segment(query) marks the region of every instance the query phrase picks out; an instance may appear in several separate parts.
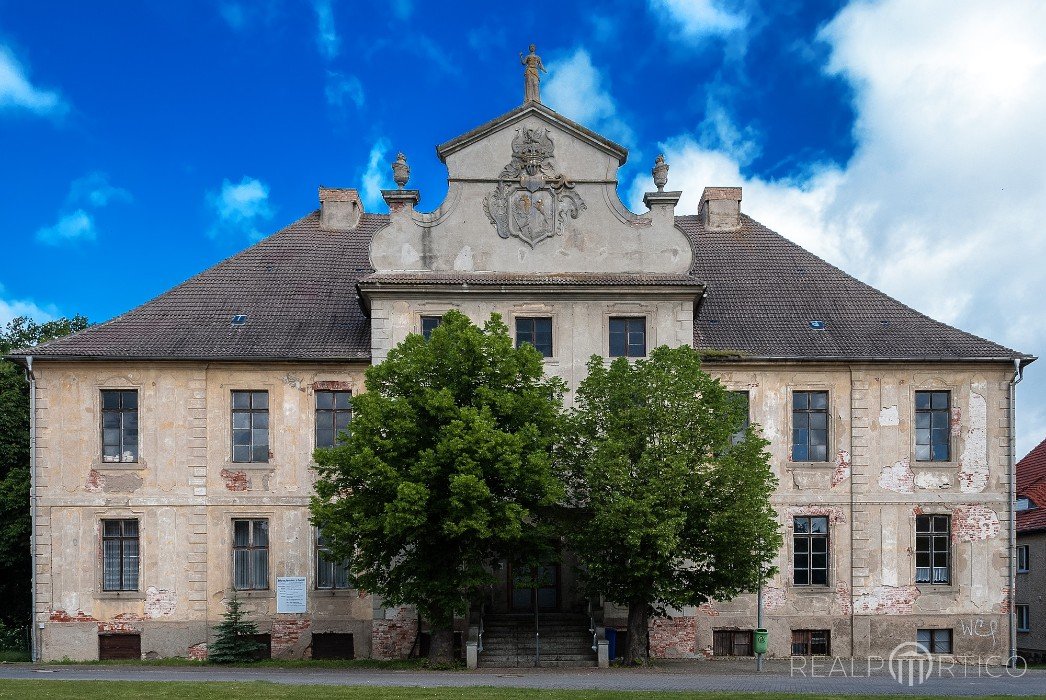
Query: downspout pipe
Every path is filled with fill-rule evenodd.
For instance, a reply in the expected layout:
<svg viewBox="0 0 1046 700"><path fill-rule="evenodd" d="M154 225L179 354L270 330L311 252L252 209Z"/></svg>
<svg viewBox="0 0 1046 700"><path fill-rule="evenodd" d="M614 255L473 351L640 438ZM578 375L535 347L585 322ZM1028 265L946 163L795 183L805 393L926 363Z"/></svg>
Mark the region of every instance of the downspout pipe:
<svg viewBox="0 0 1046 700"><path fill-rule="evenodd" d="M1008 666L1017 667L1015 590L1016 586L1016 521L1015 505L1016 499L1016 445L1015 436L1016 386L1023 378L1021 359L1014 359L1014 373L1009 383L1009 436L1008 517L1009 525L1008 532L1009 562L1008 569L1009 649Z"/></svg>
<svg viewBox="0 0 1046 700"><path fill-rule="evenodd" d="M25 359L26 377L29 383L29 398L30 424L29 441L30 463L30 529L29 540L31 571L30 630L31 660L35 662L39 661L38 645L38 632L36 619L37 570L36 559L37 552L36 541L37 506L37 438L36 395L36 381L33 369L33 357L28 355Z"/></svg>

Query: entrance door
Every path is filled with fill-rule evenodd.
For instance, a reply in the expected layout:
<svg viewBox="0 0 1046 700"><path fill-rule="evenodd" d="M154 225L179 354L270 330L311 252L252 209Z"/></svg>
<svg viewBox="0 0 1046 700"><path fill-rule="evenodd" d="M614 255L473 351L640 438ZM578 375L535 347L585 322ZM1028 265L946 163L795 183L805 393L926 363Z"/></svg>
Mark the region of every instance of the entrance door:
<svg viewBox="0 0 1046 700"><path fill-rule="evenodd" d="M560 599L560 567L556 564L538 566L536 578L530 567L518 566L510 566L508 579L510 604L513 611L522 612L533 612L535 595L534 586L536 581L537 587L537 603L541 611L553 611L559 609Z"/></svg>

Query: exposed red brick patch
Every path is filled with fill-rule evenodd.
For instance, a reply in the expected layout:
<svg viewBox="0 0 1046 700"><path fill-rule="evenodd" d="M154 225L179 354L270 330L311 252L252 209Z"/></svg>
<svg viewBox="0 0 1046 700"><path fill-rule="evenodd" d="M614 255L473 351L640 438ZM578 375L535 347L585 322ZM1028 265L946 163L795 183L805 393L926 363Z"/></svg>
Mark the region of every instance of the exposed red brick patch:
<svg viewBox="0 0 1046 700"><path fill-rule="evenodd" d="M836 462L836 466L833 472L831 480L831 487L835 487L850 477L851 469L851 457L849 452L845 450L841 450L837 453Z"/></svg>
<svg viewBox="0 0 1046 700"><path fill-rule="evenodd" d="M888 615L907 615L912 613L915 600L921 595L916 585L908 586L878 586L859 594L853 598L853 611L857 613L868 613Z"/></svg>
<svg viewBox="0 0 1046 700"><path fill-rule="evenodd" d="M272 624L270 635L273 658L279 658L287 652L294 650L302 636L311 628L311 619L275 619Z"/></svg>
<svg viewBox="0 0 1046 700"><path fill-rule="evenodd" d="M997 607L997 614L1010 614L1010 587L1005 585L1002 589L1002 600Z"/></svg>
<svg viewBox="0 0 1046 700"><path fill-rule="evenodd" d="M763 588L763 602L765 610L772 611L782 608L786 603L786 593L784 589L772 586L768 586Z"/></svg>
<svg viewBox="0 0 1046 700"><path fill-rule="evenodd" d="M312 384L312 389L315 391L349 391L353 390L353 382L347 381L317 381Z"/></svg>
<svg viewBox="0 0 1046 700"><path fill-rule="evenodd" d="M851 592L846 583L841 583L836 586L835 591L838 605L840 606L842 615L847 616L851 615L853 610L853 600Z"/></svg>
<svg viewBox="0 0 1046 700"><path fill-rule="evenodd" d="M208 651L207 642L202 642L188 647L188 655L191 660L204 661L208 658Z"/></svg>
<svg viewBox="0 0 1046 700"><path fill-rule="evenodd" d="M954 507L952 523L952 537L959 542L968 542L985 540L998 537L1001 527L997 512L985 506L974 504L962 504Z"/></svg>
<svg viewBox="0 0 1046 700"><path fill-rule="evenodd" d="M953 406L951 410L950 423L950 435L957 438L961 433L962 408L958 406Z"/></svg>
<svg viewBox="0 0 1046 700"><path fill-rule="evenodd" d="M789 517L786 523L787 528L793 528L792 518L798 516L819 516L828 517L831 524L845 523L845 516L841 507L831 506L815 505L814 504L801 506L790 506L787 511Z"/></svg>
<svg viewBox="0 0 1046 700"><path fill-rule="evenodd" d="M125 622L112 621L110 622L100 622L98 625L98 631L101 633L140 633L142 630L140 624Z"/></svg>
<svg viewBox="0 0 1046 700"><path fill-rule="evenodd" d="M409 654L418 631L417 619L408 609L400 607L392 619L386 619L374 620L372 624L372 657L378 659L385 659L406 658Z"/></svg>
<svg viewBox="0 0 1046 700"><path fill-rule="evenodd" d="M250 486L250 480L246 472L242 471L231 471L226 469L222 469L219 474L223 480L227 490L237 492L243 492L248 490Z"/></svg>
<svg viewBox="0 0 1046 700"><path fill-rule="evenodd" d="M651 620L648 626L650 642L650 655L657 658L691 658L696 652L696 619L691 617L678 617L674 618L656 618Z"/></svg>
<svg viewBox="0 0 1046 700"><path fill-rule="evenodd" d="M62 623L69 622L98 622L97 619L79 610L72 616L64 610L59 609L50 611L49 616L49 621Z"/></svg>
<svg viewBox="0 0 1046 700"><path fill-rule="evenodd" d="M720 613L714 606L711 602L706 602L701 604L696 608L699 612L709 616L718 616Z"/></svg>
<svg viewBox="0 0 1046 700"><path fill-rule="evenodd" d="M149 586L146 591L145 612L146 616L153 619L165 617L168 617L174 613L176 605L176 597L173 591L166 589L161 589L154 586Z"/></svg>
<svg viewBox="0 0 1046 700"><path fill-rule="evenodd" d="M96 470L93 469L89 471L85 484L85 489L92 492L98 492L103 490L105 485L105 476Z"/></svg>

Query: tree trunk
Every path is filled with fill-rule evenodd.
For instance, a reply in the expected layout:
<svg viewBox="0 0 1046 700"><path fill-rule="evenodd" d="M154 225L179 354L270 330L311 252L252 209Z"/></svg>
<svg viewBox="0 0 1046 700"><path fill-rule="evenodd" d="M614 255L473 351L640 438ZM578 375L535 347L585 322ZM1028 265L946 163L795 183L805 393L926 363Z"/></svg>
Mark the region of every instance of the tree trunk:
<svg viewBox="0 0 1046 700"><path fill-rule="evenodd" d="M454 637L453 629L449 628L442 629L431 629L431 640L429 650L428 659L429 665L450 666L455 664L453 643Z"/></svg>
<svg viewBox="0 0 1046 700"><path fill-rule="evenodd" d="M627 647L625 651L625 665L637 665L645 663L649 656L649 616L650 606L644 602L631 602L629 606L627 641Z"/></svg>

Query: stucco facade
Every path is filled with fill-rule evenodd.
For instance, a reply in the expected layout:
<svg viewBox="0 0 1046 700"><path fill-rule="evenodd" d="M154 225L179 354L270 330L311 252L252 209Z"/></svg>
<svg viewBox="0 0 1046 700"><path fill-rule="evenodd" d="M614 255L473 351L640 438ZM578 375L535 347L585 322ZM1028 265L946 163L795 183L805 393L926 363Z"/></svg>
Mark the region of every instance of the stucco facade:
<svg viewBox="0 0 1046 700"><path fill-rule="evenodd" d="M746 252L768 237L740 214L740 188L707 188L700 212L676 212L680 193L663 191L663 173L642 214L629 212L617 195L617 170L627 155L623 148L532 102L437 148L449 171L448 198L430 213L416 212L417 191L387 190L388 218L365 215L354 191L321 188L321 210L246 252L211 320L229 350L185 351L164 346L170 328L141 341L149 320L133 314L29 354L34 383L34 531L36 652L42 659L95 659L101 634L140 633L142 656L203 656L233 587L233 520L264 520L268 529L268 587L241 592L246 608L271 640L273 656L308 657L315 633L352 634L355 656L405 656L414 645L419 623L412 609L387 609L365 591L317 588L317 539L308 517L318 391L363 391L363 371L411 333L422 332L422 318L458 309L480 324L498 312L514 333L516 318L549 318L552 341L545 368L576 390L591 355L609 357L611 318L642 319L645 348L694 344L709 352L705 367L731 389L749 392L750 420L761 425L780 484L773 498L786 541L762 594L772 657L788 656L797 630L828 631L831 656L886 656L899 641L915 641L921 630L950 630L948 654L1007 658L1010 629L1010 404L1015 356L1005 349L967 350L960 331L949 359L877 345L876 353L820 353L816 345L832 339L832 308L844 308L851 294L843 290L812 317L794 295L800 348L779 353L740 348L747 335L716 343L699 334L704 299L726 288L696 274L710 233ZM238 275L301 274L299 261L315 246L340 246L354 254L355 296L338 297L329 306L350 319L324 321L307 306L254 353L250 335L267 317L246 308ZM664 657L716 657L716 632L756 628L755 595L690 608L651 625L651 652ZM137 391L138 461L113 463L102 460L100 392L107 389ZM140 556L136 591L102 591L102 522L108 518L138 521ZM237 391L267 392L268 462L233 462L232 396ZM827 461L792 461L795 392L826 392ZM947 461L918 461L914 426L916 391L945 392L949 398ZM828 563L826 585L793 585L796 517L825 518ZM917 518L947 515L945 582L916 583ZM306 577L306 613L277 613L274 586L280 577ZM732 316L706 322L761 324L752 312L774 319L781 290L771 290L764 300L740 302ZM295 305L306 292L320 310L330 297L312 280L295 290L293 276L265 288ZM559 605L577 610L585 606L567 570ZM874 312L906 320L910 311L883 295ZM193 298L170 315L207 313L208 293ZM846 328L874 311L859 306L835 332L861 344ZM624 625L623 610L603 604L603 625ZM343 337L346 349L315 356L324 341ZM798 263L788 248L787 265L826 265L804 251L810 263ZM311 332L305 350L287 349ZM911 315L912 324L936 323Z"/></svg>

